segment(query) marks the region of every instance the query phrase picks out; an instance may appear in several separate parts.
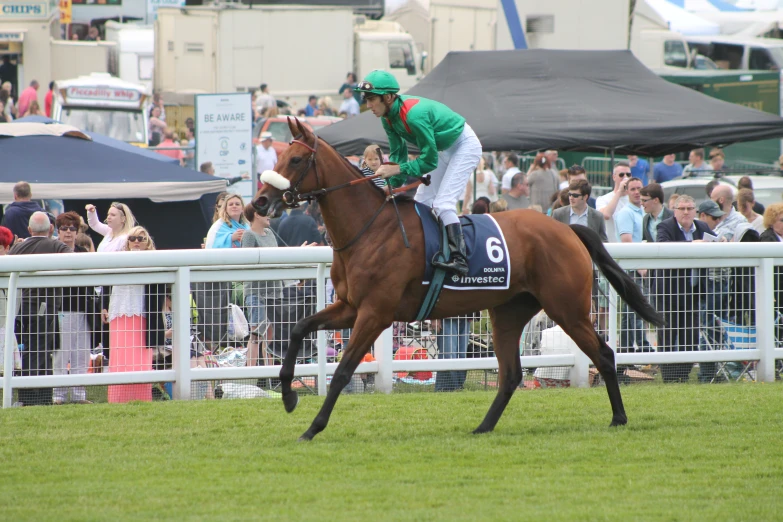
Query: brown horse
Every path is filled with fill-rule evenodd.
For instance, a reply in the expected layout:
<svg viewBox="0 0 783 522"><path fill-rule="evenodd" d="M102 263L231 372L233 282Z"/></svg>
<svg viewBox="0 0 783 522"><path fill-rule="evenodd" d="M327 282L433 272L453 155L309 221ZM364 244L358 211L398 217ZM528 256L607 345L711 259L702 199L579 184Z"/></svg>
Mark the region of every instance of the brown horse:
<svg viewBox="0 0 783 522"><path fill-rule="evenodd" d="M395 321L413 322L428 287L422 285L425 269L425 249L422 225L411 200L399 201L399 209L411 246L405 249L393 205L386 205L384 192L370 183L347 184L363 178L361 172L298 121L289 119L289 126L296 139L278 161L277 170L252 201L258 213L277 215L303 197L316 196L335 250L331 274L337 298L335 303L295 324L280 374L285 411L293 412L299 400L291 386L296 358L304 337L315 331L353 328L352 335L321 410L300 440L309 440L325 429L339 394L376 338ZM444 289L430 318L446 318L488 309L492 323L494 349L499 365L499 391L484 419L473 433L492 432L523 376L519 354L519 340L524 326L542 308L574 341L598 369L605 382L613 414L611 426L627 424L612 351L595 331L590 319L594 262L617 292L645 320L661 327L663 320L634 283L605 250L597 234L583 226L567 226L536 211L520 210L494 214L507 241L511 268L509 290L490 291L453 291ZM345 189L323 190L346 184Z"/></svg>

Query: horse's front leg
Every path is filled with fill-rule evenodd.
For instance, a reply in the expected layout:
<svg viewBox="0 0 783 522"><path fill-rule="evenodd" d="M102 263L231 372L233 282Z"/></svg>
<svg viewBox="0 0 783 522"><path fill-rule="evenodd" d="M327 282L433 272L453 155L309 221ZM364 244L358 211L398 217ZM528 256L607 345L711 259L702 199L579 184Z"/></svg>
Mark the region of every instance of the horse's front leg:
<svg viewBox="0 0 783 522"><path fill-rule="evenodd" d="M298 403L298 394L290 388L294 375L294 370L297 356L300 350L303 339L311 333L318 330L351 328L356 320L356 310L342 301L337 301L315 314L298 321L292 330L287 352L282 365L280 376L283 402L287 412L292 412Z"/></svg>
<svg viewBox="0 0 783 522"><path fill-rule="evenodd" d="M382 332L391 323L378 318L374 312L364 313L360 312L358 316L347 348L334 374L325 402L309 428L298 440L309 441L317 434L325 429L337 399L343 389L348 383L357 367L374 342Z"/></svg>

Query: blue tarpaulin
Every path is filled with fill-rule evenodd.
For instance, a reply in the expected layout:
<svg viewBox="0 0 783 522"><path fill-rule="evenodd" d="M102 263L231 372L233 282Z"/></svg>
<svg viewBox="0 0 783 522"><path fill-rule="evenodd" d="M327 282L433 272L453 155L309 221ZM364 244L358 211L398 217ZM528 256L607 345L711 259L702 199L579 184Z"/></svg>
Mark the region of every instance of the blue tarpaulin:
<svg viewBox="0 0 783 522"><path fill-rule="evenodd" d="M225 191L226 180L171 164L168 157L102 136L88 140L76 137L33 134L15 137L3 136L0 127L0 155L3 159L0 177L0 203L10 203L12 199L12 187L18 180L25 180L36 186L36 196L45 199L59 199L90 198L98 199L135 198L148 198L156 202L197 200L204 194ZM8 125L46 125L23 120L18 120Z"/></svg>
<svg viewBox="0 0 783 522"><path fill-rule="evenodd" d="M100 135L89 135L91 139L46 133L48 119L32 121L28 118L8 124L0 124L0 155L2 162L0 173L0 205L13 202L13 185L22 180L29 182L35 200L64 200L65 210L73 210L83 216L86 203L95 204L100 217L104 218L111 201L120 201L129 205L139 224L148 229L158 248L198 248L209 228L216 194L226 189L226 180L171 164L171 158ZM92 234L96 246L102 237Z"/></svg>
<svg viewBox="0 0 783 522"><path fill-rule="evenodd" d="M85 131L84 134L88 135L95 142L114 148L137 154L152 159L178 165L179 161L176 159L132 145L123 141L99 134ZM14 121L16 123L28 122L35 123L42 123L49 124L58 122L50 118L43 116L28 116Z"/></svg>

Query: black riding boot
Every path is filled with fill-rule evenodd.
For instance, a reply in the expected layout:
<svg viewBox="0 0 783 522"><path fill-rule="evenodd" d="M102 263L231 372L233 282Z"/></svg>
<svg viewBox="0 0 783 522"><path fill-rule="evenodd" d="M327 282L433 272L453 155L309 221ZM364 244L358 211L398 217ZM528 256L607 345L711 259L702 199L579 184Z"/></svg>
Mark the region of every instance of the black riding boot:
<svg viewBox="0 0 783 522"><path fill-rule="evenodd" d="M461 225L458 223L445 226L449 248L451 251L450 257L448 262L438 262L437 258L442 255L442 251L438 253L433 260L433 266L447 270L463 276L467 275L468 271L468 266L465 243Z"/></svg>

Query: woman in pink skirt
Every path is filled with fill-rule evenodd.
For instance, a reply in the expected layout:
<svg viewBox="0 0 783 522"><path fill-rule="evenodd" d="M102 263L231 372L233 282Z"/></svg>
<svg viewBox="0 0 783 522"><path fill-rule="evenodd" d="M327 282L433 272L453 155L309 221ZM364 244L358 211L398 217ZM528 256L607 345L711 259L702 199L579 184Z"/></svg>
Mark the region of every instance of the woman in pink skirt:
<svg viewBox="0 0 783 522"><path fill-rule="evenodd" d="M166 285L113 285L109 306L110 353L109 364L109 372L151 371L153 351L149 348L164 344L165 328L162 311L166 295ZM151 384L131 384L129 385L111 385L108 389L108 402L113 403L120 403L132 401L152 401ZM126 247L127 251L142 251L155 249L152 239L144 227L134 227L128 233Z"/></svg>

